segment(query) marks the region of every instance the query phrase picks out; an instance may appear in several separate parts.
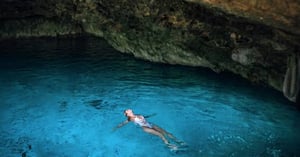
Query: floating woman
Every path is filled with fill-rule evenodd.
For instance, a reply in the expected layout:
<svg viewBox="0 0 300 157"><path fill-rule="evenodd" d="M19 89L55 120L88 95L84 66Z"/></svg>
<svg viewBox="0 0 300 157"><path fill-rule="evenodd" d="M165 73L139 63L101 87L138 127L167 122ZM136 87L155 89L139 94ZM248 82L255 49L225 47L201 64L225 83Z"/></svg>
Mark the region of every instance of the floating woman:
<svg viewBox="0 0 300 157"><path fill-rule="evenodd" d="M142 127L145 132L155 135L160 137L163 141L170 149L175 151L180 149L179 148L177 145L173 144L170 143L167 138L168 137L176 142L176 143L182 145L180 146L184 146L185 144L185 143L179 140L170 133L159 127L158 126L151 123L147 122L145 118L151 117L149 116L135 115L131 109L128 109L124 111L124 114L127 118L127 120L126 120L115 127L113 130L115 130L129 123L129 122L133 122L138 125Z"/></svg>

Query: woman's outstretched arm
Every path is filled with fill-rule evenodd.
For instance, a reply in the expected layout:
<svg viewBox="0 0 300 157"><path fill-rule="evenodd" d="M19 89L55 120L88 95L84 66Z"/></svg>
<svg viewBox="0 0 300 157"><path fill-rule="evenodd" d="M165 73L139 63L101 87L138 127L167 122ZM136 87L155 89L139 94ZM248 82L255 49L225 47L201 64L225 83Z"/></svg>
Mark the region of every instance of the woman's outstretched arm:
<svg viewBox="0 0 300 157"><path fill-rule="evenodd" d="M114 127L112 131L114 131L119 128L127 124L128 122L129 124L129 120L125 120L125 121L119 124L115 127Z"/></svg>
<svg viewBox="0 0 300 157"><path fill-rule="evenodd" d="M156 113L152 113L154 114L144 116L144 118L148 118L156 115Z"/></svg>

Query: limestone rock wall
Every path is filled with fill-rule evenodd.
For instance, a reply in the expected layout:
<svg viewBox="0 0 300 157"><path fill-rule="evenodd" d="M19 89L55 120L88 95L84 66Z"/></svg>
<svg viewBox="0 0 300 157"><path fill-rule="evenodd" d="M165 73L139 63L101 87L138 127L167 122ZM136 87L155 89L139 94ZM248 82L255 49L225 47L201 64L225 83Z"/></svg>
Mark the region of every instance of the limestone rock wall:
<svg viewBox="0 0 300 157"><path fill-rule="evenodd" d="M208 7L213 7L218 8L227 12L235 15L244 17L248 19L254 20L261 23L295 33L299 35L300 31L299 27L300 25L299 20L300 22L300 1L296 0L241 0L237 1L227 0L186 0L186 1L203 4Z"/></svg>
<svg viewBox="0 0 300 157"><path fill-rule="evenodd" d="M299 24L299 9L300 5L298 0L249 0L245 1L217 0L137 0L128 1L124 0L44 0L26 0L22 1L14 0L1 0L0 5L0 39L36 36L55 36L85 33L105 38L111 45L121 52L130 53L139 58L155 62L193 66L207 67L217 72L228 71L238 74L253 82L265 84L283 92L286 97L295 102L299 99L299 75L294 70L299 64L299 60L295 61L291 59L299 54L300 29Z"/></svg>

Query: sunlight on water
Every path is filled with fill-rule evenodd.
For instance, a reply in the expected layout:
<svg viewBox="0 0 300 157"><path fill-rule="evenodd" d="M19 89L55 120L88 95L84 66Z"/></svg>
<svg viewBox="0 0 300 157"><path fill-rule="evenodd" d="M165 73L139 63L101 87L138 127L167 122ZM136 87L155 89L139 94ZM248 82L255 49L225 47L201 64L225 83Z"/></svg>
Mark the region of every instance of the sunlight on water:
<svg viewBox="0 0 300 157"><path fill-rule="evenodd" d="M15 157L50 157L111 157L152 156L163 157L172 156L187 157L210 156L263 157L300 156L298 148L300 144L300 112L278 92L271 89L254 85L234 75L225 73L220 75L205 69L155 64L135 59L131 56L118 53L100 39L88 38L76 39L41 39L0 42L1 55L0 62L0 97L1 101L0 112L0 156ZM188 146L179 151L170 151L158 137L145 133L137 125L129 124L112 133L112 128L124 120L123 111L127 108L131 108L137 113L147 115L155 113L148 121L154 123L170 132L179 139L184 141Z"/></svg>

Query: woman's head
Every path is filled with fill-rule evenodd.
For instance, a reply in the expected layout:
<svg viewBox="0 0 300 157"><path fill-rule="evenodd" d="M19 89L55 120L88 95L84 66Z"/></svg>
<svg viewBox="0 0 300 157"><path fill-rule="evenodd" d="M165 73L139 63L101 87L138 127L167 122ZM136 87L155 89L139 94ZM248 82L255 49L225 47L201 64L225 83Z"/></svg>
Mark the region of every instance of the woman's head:
<svg viewBox="0 0 300 157"><path fill-rule="evenodd" d="M134 114L132 110L131 109L127 109L124 111L124 115L128 117L129 116L133 116Z"/></svg>

